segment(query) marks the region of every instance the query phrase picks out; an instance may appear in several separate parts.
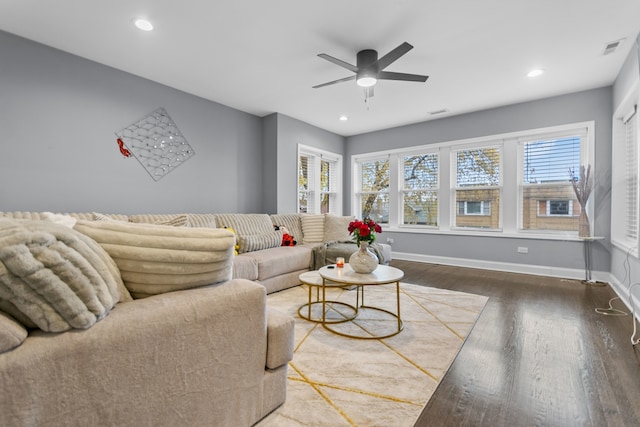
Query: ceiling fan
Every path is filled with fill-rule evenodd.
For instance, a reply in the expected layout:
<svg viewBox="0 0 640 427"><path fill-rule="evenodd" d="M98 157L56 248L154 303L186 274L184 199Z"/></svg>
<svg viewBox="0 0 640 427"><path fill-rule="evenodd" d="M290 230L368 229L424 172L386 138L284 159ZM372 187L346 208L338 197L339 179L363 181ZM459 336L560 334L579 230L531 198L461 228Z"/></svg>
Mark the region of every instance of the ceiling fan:
<svg viewBox="0 0 640 427"><path fill-rule="evenodd" d="M378 80L393 80L406 81L425 82L429 76L385 71L383 70L414 47L410 44L405 42L400 45L382 57L378 59L378 54L376 50L369 49L363 50L357 53L357 65L355 66L346 62L323 53L318 56L337 65L355 73L355 75L321 84L312 87L319 88L346 81L355 80L357 84L367 90L367 96L373 96L373 87Z"/></svg>

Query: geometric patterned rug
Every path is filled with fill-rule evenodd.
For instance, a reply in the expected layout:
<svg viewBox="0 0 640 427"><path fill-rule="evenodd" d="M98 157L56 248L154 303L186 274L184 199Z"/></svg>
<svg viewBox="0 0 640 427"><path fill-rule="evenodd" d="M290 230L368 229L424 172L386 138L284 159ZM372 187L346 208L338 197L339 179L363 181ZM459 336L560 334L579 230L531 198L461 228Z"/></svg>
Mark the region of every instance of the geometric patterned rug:
<svg viewBox="0 0 640 427"><path fill-rule="evenodd" d="M401 283L400 288L401 315L404 325L403 332L389 338L364 340L345 337L329 332L319 324L301 319L297 309L308 300L308 287L303 285L269 295L267 304L296 318L294 359L289 363L286 402L256 425L261 427L316 426L413 426L473 327L488 299L484 296ZM383 312L361 308L355 321L331 325L334 329L352 333L369 331L381 336L397 328L397 320ZM396 289L394 284L366 287L366 303L396 313ZM356 289L327 289L327 299L355 305ZM337 304L327 317L345 315L344 306ZM312 305L313 319L320 315L321 304Z"/></svg>

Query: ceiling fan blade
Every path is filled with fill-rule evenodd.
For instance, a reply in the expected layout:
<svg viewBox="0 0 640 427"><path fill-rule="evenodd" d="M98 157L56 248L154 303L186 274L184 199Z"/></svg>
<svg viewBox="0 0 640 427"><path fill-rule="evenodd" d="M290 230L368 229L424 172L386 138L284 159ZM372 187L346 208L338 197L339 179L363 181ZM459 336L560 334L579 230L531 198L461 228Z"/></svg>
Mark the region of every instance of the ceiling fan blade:
<svg viewBox="0 0 640 427"><path fill-rule="evenodd" d="M354 76L356 75L352 76L336 80L321 84L311 87L314 88L320 88L326 86L332 85L338 83L353 80L355 80L356 76Z"/></svg>
<svg viewBox="0 0 640 427"><path fill-rule="evenodd" d="M399 46L394 49L382 57L377 60L378 70L382 70L398 59L414 47L410 43L404 42Z"/></svg>
<svg viewBox="0 0 640 427"><path fill-rule="evenodd" d="M357 67L353 65L338 59L326 54L322 53L323 54L318 54L318 56L324 59L353 72L357 72Z"/></svg>
<svg viewBox="0 0 640 427"><path fill-rule="evenodd" d="M381 71L378 75L378 79L389 80L409 81L420 82L425 82L429 76L420 75L394 72Z"/></svg>

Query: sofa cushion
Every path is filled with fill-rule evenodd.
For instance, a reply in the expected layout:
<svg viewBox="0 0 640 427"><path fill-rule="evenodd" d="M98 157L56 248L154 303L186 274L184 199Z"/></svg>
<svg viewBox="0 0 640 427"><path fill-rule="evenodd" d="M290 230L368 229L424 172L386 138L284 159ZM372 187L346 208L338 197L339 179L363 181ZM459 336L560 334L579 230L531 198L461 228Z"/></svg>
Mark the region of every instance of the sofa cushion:
<svg viewBox="0 0 640 427"><path fill-rule="evenodd" d="M87 329L107 315L111 309L121 298L122 282L118 268L103 248L90 238L66 226L47 221L11 220L0 220L0 307L28 327L36 327L49 332L61 332L72 328Z"/></svg>
<svg viewBox="0 0 640 427"><path fill-rule="evenodd" d="M233 266L233 278L240 278L250 280L258 280L258 263L256 259L252 257L248 254L242 254L234 257Z"/></svg>
<svg viewBox="0 0 640 427"><path fill-rule="evenodd" d="M324 226L325 214L301 214L301 220L303 235L303 243L319 243L323 241L324 237Z"/></svg>
<svg viewBox="0 0 640 427"><path fill-rule="evenodd" d="M269 369L276 369L286 364L293 359L294 345L294 336L295 320L290 316L271 308L267 308L267 348L266 367Z"/></svg>
<svg viewBox="0 0 640 427"><path fill-rule="evenodd" d="M355 216L339 216L332 214L326 214L324 224L324 242L337 241L343 241L350 240L351 236L348 230L349 223L355 220Z"/></svg>
<svg viewBox="0 0 640 427"><path fill-rule="evenodd" d="M283 226L287 228L289 232L298 243L303 243L303 239L304 235L302 229L301 218L300 214L272 214L271 216L272 224L275 226Z"/></svg>
<svg viewBox="0 0 640 427"><path fill-rule="evenodd" d="M10 317L1 312L0 313L0 354L10 350L20 345L27 337L28 333L25 327Z"/></svg>
<svg viewBox="0 0 640 427"><path fill-rule="evenodd" d="M251 252L241 255L252 258L257 262L258 268L258 275L257 280L264 280L294 271L308 269L311 255L311 248L303 246L280 246L272 249Z"/></svg>
<svg viewBox="0 0 640 427"><path fill-rule="evenodd" d="M117 221L78 221L75 229L93 238L109 253L119 267L124 283L134 297L139 298L166 292L196 287L228 280L231 278L235 239L233 233L225 229L173 227L161 225L129 223Z"/></svg>

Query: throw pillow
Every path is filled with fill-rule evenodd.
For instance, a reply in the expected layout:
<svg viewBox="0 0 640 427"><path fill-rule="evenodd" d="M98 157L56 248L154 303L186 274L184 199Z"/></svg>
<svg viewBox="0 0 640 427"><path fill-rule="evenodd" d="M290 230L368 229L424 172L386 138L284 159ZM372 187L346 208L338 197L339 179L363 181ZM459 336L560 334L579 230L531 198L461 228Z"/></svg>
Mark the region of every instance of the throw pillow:
<svg viewBox="0 0 640 427"><path fill-rule="evenodd" d="M324 242L337 241L346 241L351 239L351 237L348 228L350 222L354 221L355 217L353 216L339 216L332 214L325 214L324 233Z"/></svg>
<svg viewBox="0 0 640 427"><path fill-rule="evenodd" d="M301 214L301 218L303 235L303 243L318 243L323 242L324 234L324 225L325 215L321 214Z"/></svg>
<svg viewBox="0 0 640 427"><path fill-rule="evenodd" d="M272 248L281 246L282 240L282 233L275 230L269 233L251 235L239 236L239 253L243 253Z"/></svg>
<svg viewBox="0 0 640 427"><path fill-rule="evenodd" d="M119 268L125 285L136 299L162 293L212 284L231 279L235 239L233 233L227 230L216 228L167 227L163 225L121 222L117 221L81 221L76 224L75 229L87 235L99 243L111 256Z"/></svg>
<svg viewBox="0 0 640 427"><path fill-rule="evenodd" d="M47 221L27 221L1 220L0 225L0 301L3 311L30 327L36 327L49 332L61 332L74 328L83 329L88 328L107 315L111 309L122 297L121 290L122 283L118 269L112 259L95 241L68 227Z"/></svg>
<svg viewBox="0 0 640 427"><path fill-rule="evenodd" d="M274 214L270 215L272 224L281 226L285 226L290 234L296 239L298 243L303 243L303 234L301 222L301 215L297 213L290 214Z"/></svg>
<svg viewBox="0 0 640 427"><path fill-rule="evenodd" d="M0 353L6 352L20 345L26 338L28 334L26 328L4 313L0 312Z"/></svg>

